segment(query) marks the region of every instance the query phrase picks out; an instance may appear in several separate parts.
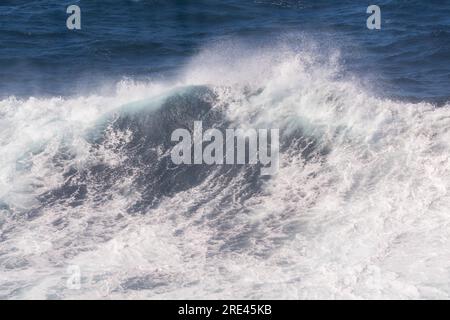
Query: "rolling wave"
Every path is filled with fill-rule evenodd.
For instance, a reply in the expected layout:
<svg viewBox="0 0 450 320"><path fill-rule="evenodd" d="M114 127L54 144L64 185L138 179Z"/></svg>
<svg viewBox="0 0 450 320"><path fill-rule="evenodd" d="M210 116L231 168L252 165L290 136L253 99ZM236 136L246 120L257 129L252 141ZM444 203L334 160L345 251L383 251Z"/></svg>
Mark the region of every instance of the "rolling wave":
<svg viewBox="0 0 450 320"><path fill-rule="evenodd" d="M239 45L220 44L201 51L174 82L121 82L112 96L93 95L70 98L32 98L25 100L11 97L0 102L0 244L0 297L7 298L289 298L449 298L450 236L448 208L450 204L450 113L448 104L439 108L429 103L407 103L373 96L369 89L359 86L358 78L342 78L338 53L324 57L313 50L292 50L283 45L257 52ZM261 176L259 165L174 165L170 159L170 134L177 128L192 129L193 122L200 119L207 128L280 128L280 168L274 176ZM80 290L66 288L67 267L71 265L79 266L82 276Z"/></svg>

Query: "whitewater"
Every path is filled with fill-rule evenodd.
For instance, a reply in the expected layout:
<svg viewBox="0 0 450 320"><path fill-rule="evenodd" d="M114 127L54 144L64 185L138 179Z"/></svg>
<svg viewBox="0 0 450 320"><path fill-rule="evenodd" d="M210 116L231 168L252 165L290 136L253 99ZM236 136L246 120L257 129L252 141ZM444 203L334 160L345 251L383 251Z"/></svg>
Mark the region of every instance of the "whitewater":
<svg viewBox="0 0 450 320"><path fill-rule="evenodd" d="M357 76L342 77L339 52L323 55L310 48L300 50L281 45L256 51L236 44L219 44L204 49L188 63L176 79L147 81L122 80L113 94L81 95L70 97L5 98L0 104L0 297L11 299L93 299L97 298L178 299L380 299L449 299L450 292L450 105L437 106L426 102L412 103L390 99L373 93ZM280 128L280 167L274 176L261 176L256 165L225 165L177 166L170 162L170 134L174 128L190 127L198 119L208 127ZM80 289L67 287L69 266L78 266L81 273Z"/></svg>

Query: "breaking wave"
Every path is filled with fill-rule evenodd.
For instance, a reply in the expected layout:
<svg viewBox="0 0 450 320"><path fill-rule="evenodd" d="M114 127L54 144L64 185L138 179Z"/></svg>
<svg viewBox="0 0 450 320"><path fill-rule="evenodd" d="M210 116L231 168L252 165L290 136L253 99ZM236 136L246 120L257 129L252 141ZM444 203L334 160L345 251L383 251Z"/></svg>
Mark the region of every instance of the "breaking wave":
<svg viewBox="0 0 450 320"><path fill-rule="evenodd" d="M122 81L113 95L18 99L13 97L0 101L0 298L276 298L448 298L450 293L450 213L450 105L438 107L428 103L406 103L372 95L370 89L361 87L357 78L342 77L338 53L320 55L314 50L294 50L286 46L256 51L241 45L226 43L205 49L194 58L177 80L153 82ZM170 159L170 133L177 128L190 128L197 119L203 121L204 127L280 128L280 168L274 176L261 176L257 165L174 165ZM80 266L82 287L77 291L67 287L67 266Z"/></svg>

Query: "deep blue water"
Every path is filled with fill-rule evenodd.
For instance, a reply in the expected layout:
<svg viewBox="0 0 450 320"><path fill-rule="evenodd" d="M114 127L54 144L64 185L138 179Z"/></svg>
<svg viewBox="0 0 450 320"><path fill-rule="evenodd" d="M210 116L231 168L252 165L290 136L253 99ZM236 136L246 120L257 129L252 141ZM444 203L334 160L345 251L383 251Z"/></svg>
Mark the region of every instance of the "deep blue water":
<svg viewBox="0 0 450 320"><path fill-rule="evenodd" d="M0 8L0 96L69 96L111 87L123 78L148 79L173 77L205 45L228 39L235 39L255 45L269 45L277 39L288 36L289 41L301 43L304 38L313 39L325 54L330 49L340 50L344 75L355 75L374 90L376 94L398 99L414 101L426 100L440 104L450 99L450 1L387 0L367 1L311 1L257 0L237 1L111 0L67 1L45 0L35 1L1 0ZM82 30L70 31L66 28L66 7L71 4L79 5L82 12ZM382 20L381 30L369 30L366 26L366 7L371 4L380 5Z"/></svg>

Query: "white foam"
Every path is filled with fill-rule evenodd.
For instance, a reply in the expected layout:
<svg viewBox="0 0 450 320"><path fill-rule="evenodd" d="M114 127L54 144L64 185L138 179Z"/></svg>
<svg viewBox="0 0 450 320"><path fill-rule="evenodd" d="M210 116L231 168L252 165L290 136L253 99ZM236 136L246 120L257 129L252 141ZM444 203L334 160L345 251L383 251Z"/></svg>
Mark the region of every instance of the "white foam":
<svg viewBox="0 0 450 320"><path fill-rule="evenodd" d="M54 168L50 162L62 140L66 141L76 156L72 162L82 166L92 158L82 136L106 112L126 103L155 96L176 85L208 84L217 92L219 101L216 107L224 109L231 121L239 127L267 125L281 128L286 135L301 131L305 137L316 143L316 149L329 148L329 154L317 154L307 161L296 148L283 152L279 172L269 180L261 191L247 200L238 199L246 180L242 174L225 186L211 176L200 185L164 200L158 208L141 217L128 216L125 208L140 196L111 190L111 200L101 207L90 201L77 208L57 207L46 209L45 214L31 221L17 222L6 217L0 225L7 239L0 244L3 255L0 276L0 295L15 298L376 298L448 298L450 291L450 216L448 212L450 205L450 105L439 108L427 103L412 104L374 97L353 80L339 79L338 55L333 55L325 64L314 50L295 51L283 46L256 52L234 43L206 49L188 65L178 83L160 85L126 82L119 86L116 94L110 97L95 96L72 99L31 99L24 101L11 98L0 102L0 146L2 154L0 166L0 199L13 207L26 207L33 204L33 196L61 184L63 169ZM79 265L83 276L80 290L70 290L65 285L67 265ZM248 247L235 251L222 249L234 235L244 234L251 228ZM95 156L113 164L121 161L121 157L104 150ZM237 210L239 214L229 218L229 228L220 232L221 217ZM51 224L57 218L65 218L67 225L59 230ZM238 201L226 206L220 202L232 194L237 195ZM132 177L124 177L117 188L126 187ZM198 205L194 213L188 210L194 205ZM221 213L212 215L214 208Z"/></svg>

